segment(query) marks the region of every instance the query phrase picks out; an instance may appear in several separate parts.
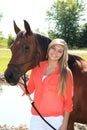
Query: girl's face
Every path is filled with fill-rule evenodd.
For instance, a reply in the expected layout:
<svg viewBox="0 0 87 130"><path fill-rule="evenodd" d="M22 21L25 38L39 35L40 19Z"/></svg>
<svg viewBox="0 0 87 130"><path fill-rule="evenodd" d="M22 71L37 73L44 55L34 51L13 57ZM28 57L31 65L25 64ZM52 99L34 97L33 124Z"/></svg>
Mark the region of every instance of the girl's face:
<svg viewBox="0 0 87 130"><path fill-rule="evenodd" d="M54 45L49 49L48 54L48 58L51 60L58 61L62 56L64 51L64 47L61 45Z"/></svg>

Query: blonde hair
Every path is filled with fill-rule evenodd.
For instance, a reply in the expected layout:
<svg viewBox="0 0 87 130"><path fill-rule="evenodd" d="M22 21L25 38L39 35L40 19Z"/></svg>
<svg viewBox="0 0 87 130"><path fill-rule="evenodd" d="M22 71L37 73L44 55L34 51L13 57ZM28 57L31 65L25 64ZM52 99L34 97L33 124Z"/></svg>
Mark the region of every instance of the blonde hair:
<svg viewBox="0 0 87 130"><path fill-rule="evenodd" d="M68 50L67 43L62 39L57 38L57 39L52 40L50 44L48 46L47 54L49 50L53 45L60 45L64 47L64 51L62 57L58 60L58 64L60 68L60 80L58 84L58 94L63 94L63 96L65 96L66 90L67 77L67 73L68 59Z"/></svg>

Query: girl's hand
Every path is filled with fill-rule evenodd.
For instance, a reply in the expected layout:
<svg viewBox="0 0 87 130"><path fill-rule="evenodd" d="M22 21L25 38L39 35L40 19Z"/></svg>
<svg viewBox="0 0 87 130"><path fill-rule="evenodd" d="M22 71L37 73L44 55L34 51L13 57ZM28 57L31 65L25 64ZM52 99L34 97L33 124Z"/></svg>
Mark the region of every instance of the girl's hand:
<svg viewBox="0 0 87 130"><path fill-rule="evenodd" d="M67 130L67 127L63 125L57 130Z"/></svg>
<svg viewBox="0 0 87 130"><path fill-rule="evenodd" d="M22 77L20 77L19 82L21 85L24 85L24 81L23 81Z"/></svg>
<svg viewBox="0 0 87 130"><path fill-rule="evenodd" d="M20 77L19 84L20 88L24 91L25 91L24 85L24 81L23 81L22 77Z"/></svg>

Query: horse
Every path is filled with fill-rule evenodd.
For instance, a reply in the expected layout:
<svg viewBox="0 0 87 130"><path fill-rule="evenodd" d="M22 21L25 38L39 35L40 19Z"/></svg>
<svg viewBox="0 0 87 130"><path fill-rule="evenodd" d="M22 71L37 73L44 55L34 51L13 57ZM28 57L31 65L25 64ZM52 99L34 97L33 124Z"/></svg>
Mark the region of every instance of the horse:
<svg viewBox="0 0 87 130"><path fill-rule="evenodd" d="M24 26L25 30L23 31L18 27L15 21L14 22L14 30L16 34L16 37L13 43L10 48L12 53L12 56L4 73L5 78L8 83L12 85L16 85L19 81L20 77L28 71L35 67L37 65L39 65L39 62L42 61L46 60L46 55L48 46L51 41L51 39L45 36L33 32L29 24L25 19L24 21ZM70 114L70 116L68 126L68 130L74 130L74 122L78 122L80 123L87 124L87 101L86 103L87 95L87 61L80 57L76 55L73 55L68 53L68 65L72 72L74 81L74 87L73 106L73 110Z"/></svg>

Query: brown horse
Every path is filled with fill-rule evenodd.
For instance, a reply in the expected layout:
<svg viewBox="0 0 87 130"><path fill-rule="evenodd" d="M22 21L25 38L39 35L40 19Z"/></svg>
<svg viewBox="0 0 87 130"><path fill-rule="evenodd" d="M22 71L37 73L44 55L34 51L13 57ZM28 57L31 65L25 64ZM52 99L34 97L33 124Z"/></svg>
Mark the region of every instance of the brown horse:
<svg viewBox="0 0 87 130"><path fill-rule="evenodd" d="M48 38L39 34L37 34L33 33L28 22L24 20L25 31L21 31L14 21L14 29L17 35L17 36L14 42L11 46L11 48L12 56L7 68L4 75L8 83L12 85L16 85L19 81L20 76L21 76L29 70L35 67L41 60L45 60L46 59L46 55L48 44L50 43L51 39ZM74 106L73 112L71 113L69 121L68 130L74 130L74 122L77 122L87 124L87 101L86 103L87 95L87 62L83 59L80 57L74 55L70 55L69 53L69 58L68 63L69 67L71 70L73 74L74 80L74 96L73 100Z"/></svg>

